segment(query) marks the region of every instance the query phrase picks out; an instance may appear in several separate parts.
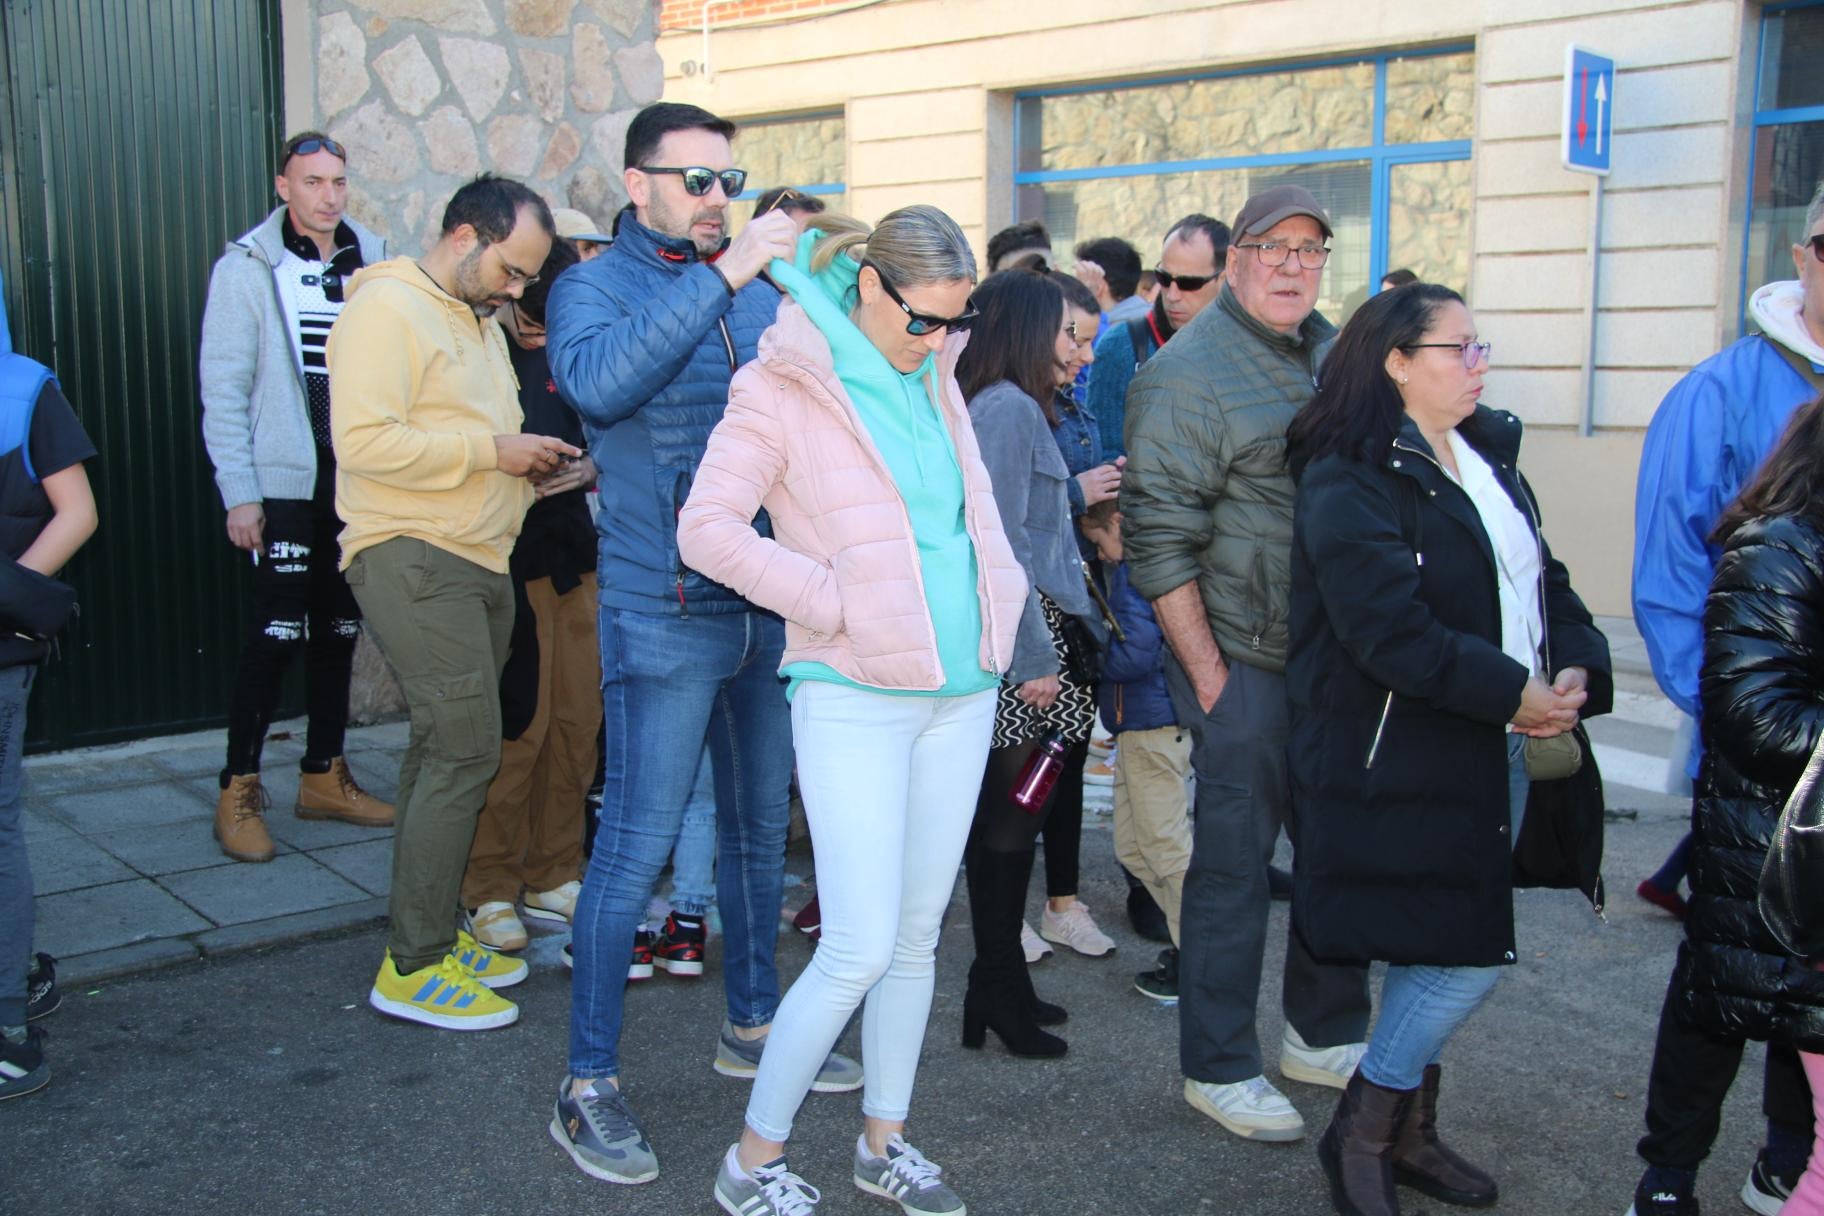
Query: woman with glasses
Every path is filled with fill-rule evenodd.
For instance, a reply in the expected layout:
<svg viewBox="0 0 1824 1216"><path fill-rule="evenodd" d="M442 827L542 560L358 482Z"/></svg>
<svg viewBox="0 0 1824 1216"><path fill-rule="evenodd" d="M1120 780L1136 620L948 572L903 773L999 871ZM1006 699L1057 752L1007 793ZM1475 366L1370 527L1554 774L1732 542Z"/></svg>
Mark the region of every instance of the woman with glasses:
<svg viewBox="0 0 1824 1216"><path fill-rule="evenodd" d="M1066 1010L1037 1000L1019 937L1038 833L1057 794L1033 807L1020 804L1011 792L1040 745L1079 751L1094 721L1094 688L1081 671L1083 641L1072 647L1065 639L1099 626L1076 548L1067 487L1071 476L1051 432L1058 419L1054 400L1073 346L1069 315L1061 288L1046 276L1018 268L991 276L975 293L981 316L957 371L1007 536L1029 582L1010 661L1002 670L991 752L965 857L976 954L964 1003L963 1045L980 1048L991 1028L1014 1056L1051 1057L1065 1054L1066 1042L1040 1028L1065 1021Z"/></svg>
<svg viewBox="0 0 1824 1216"><path fill-rule="evenodd" d="M855 1186L897 1200L907 1213L962 1213L964 1206L933 1166L902 1138L934 987L934 952L989 751L997 684L1010 665L1027 586L1003 530L955 372L973 318L974 258L960 228L939 209L918 205L890 213L875 228L826 212L801 236L794 261L774 260L768 271L786 296L753 361L738 372L680 518L677 543L687 564L787 620L785 662L799 782L813 839L823 919L819 948L778 1009L747 1109L745 1130L724 1161L714 1190L723 1209L744 1216L809 1212L818 1193L789 1170L783 1151L797 1110L856 1006L863 1005L864 1127L853 1154ZM771 537L752 526L762 507L771 519Z"/></svg>
<svg viewBox="0 0 1824 1216"><path fill-rule="evenodd" d="M1291 720L1288 754L1296 813L1295 927L1315 957L1330 963L1389 962L1379 1019L1318 1150L1337 1213L1397 1214L1396 1182L1448 1203L1482 1205L1496 1201L1495 1180L1439 1142L1435 1127L1442 1050L1516 957L1510 858L1529 794L1526 746L1570 732L1581 714L1607 712L1611 697L1608 648L1539 531L1538 503L1516 467L1522 427L1514 416L1478 404L1489 351L1461 297L1443 286L1416 283L1371 297L1344 328L1322 369L1320 389L1288 429L1289 458L1296 483L1288 680Z"/></svg>

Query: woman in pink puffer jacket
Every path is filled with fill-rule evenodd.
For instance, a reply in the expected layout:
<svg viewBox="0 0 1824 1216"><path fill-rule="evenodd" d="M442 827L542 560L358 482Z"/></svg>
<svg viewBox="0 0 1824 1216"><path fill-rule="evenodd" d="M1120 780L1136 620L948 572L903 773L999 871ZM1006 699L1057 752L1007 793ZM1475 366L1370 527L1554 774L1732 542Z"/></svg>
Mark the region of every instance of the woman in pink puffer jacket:
<svg viewBox="0 0 1824 1216"><path fill-rule="evenodd" d="M863 1003L864 1131L855 1148L854 1180L863 1190L896 1198L908 1212L957 1213L963 1203L902 1134L933 991L935 944L965 845L990 744L995 698L1026 600L1026 579L1008 543L953 369L967 336L976 266L962 231L941 210L920 206L894 212L873 229L842 216L819 215L791 264L777 259L768 271L787 296L754 361L739 371L678 523L679 552L690 566L787 620L785 657L798 775L815 849L823 925L820 946L775 1016L746 1114L746 1129L724 1160L715 1191L725 1211L802 1211L815 1195L787 1166L783 1153L795 1113L856 1006ZM762 508L771 519L770 538L753 526Z"/></svg>

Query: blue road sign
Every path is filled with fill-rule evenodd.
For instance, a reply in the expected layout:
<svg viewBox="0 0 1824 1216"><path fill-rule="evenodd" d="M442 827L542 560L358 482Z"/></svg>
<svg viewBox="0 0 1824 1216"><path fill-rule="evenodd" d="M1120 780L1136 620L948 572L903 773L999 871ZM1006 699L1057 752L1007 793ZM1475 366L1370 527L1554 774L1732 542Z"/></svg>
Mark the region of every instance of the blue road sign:
<svg viewBox="0 0 1824 1216"><path fill-rule="evenodd" d="M1566 50L1563 116L1561 134L1561 159L1565 169L1606 176L1611 166L1615 65L1614 60L1570 44Z"/></svg>

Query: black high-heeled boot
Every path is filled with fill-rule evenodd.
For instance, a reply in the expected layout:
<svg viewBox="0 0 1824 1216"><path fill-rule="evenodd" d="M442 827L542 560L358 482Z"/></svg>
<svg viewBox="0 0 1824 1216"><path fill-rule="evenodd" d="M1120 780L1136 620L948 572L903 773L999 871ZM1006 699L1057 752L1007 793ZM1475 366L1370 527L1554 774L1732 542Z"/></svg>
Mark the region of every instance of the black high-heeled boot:
<svg viewBox="0 0 1824 1216"><path fill-rule="evenodd" d="M1010 854L972 848L966 856L966 875L976 952L964 1001L962 1045L971 1048L983 1047L987 1030L993 1030L1012 1055L1035 1058L1062 1056L1068 1048L1064 1040L1042 1030L1035 1016L1037 999L1032 993L1019 943L1019 925L1033 859L1032 853Z"/></svg>

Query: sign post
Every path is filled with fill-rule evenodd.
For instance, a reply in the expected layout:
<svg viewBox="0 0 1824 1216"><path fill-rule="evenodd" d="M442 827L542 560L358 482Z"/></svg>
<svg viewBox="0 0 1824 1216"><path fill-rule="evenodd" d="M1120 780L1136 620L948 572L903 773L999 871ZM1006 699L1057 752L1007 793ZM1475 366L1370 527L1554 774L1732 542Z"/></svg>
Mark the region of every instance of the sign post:
<svg viewBox="0 0 1824 1216"><path fill-rule="evenodd" d="M1615 84L1615 61L1570 43L1566 48L1561 131L1561 162L1567 170L1592 175L1589 250L1590 275L1586 316L1586 342L1583 367L1583 394L1580 433L1586 437L1594 433L1594 394L1603 184L1610 170L1613 141L1613 108Z"/></svg>

